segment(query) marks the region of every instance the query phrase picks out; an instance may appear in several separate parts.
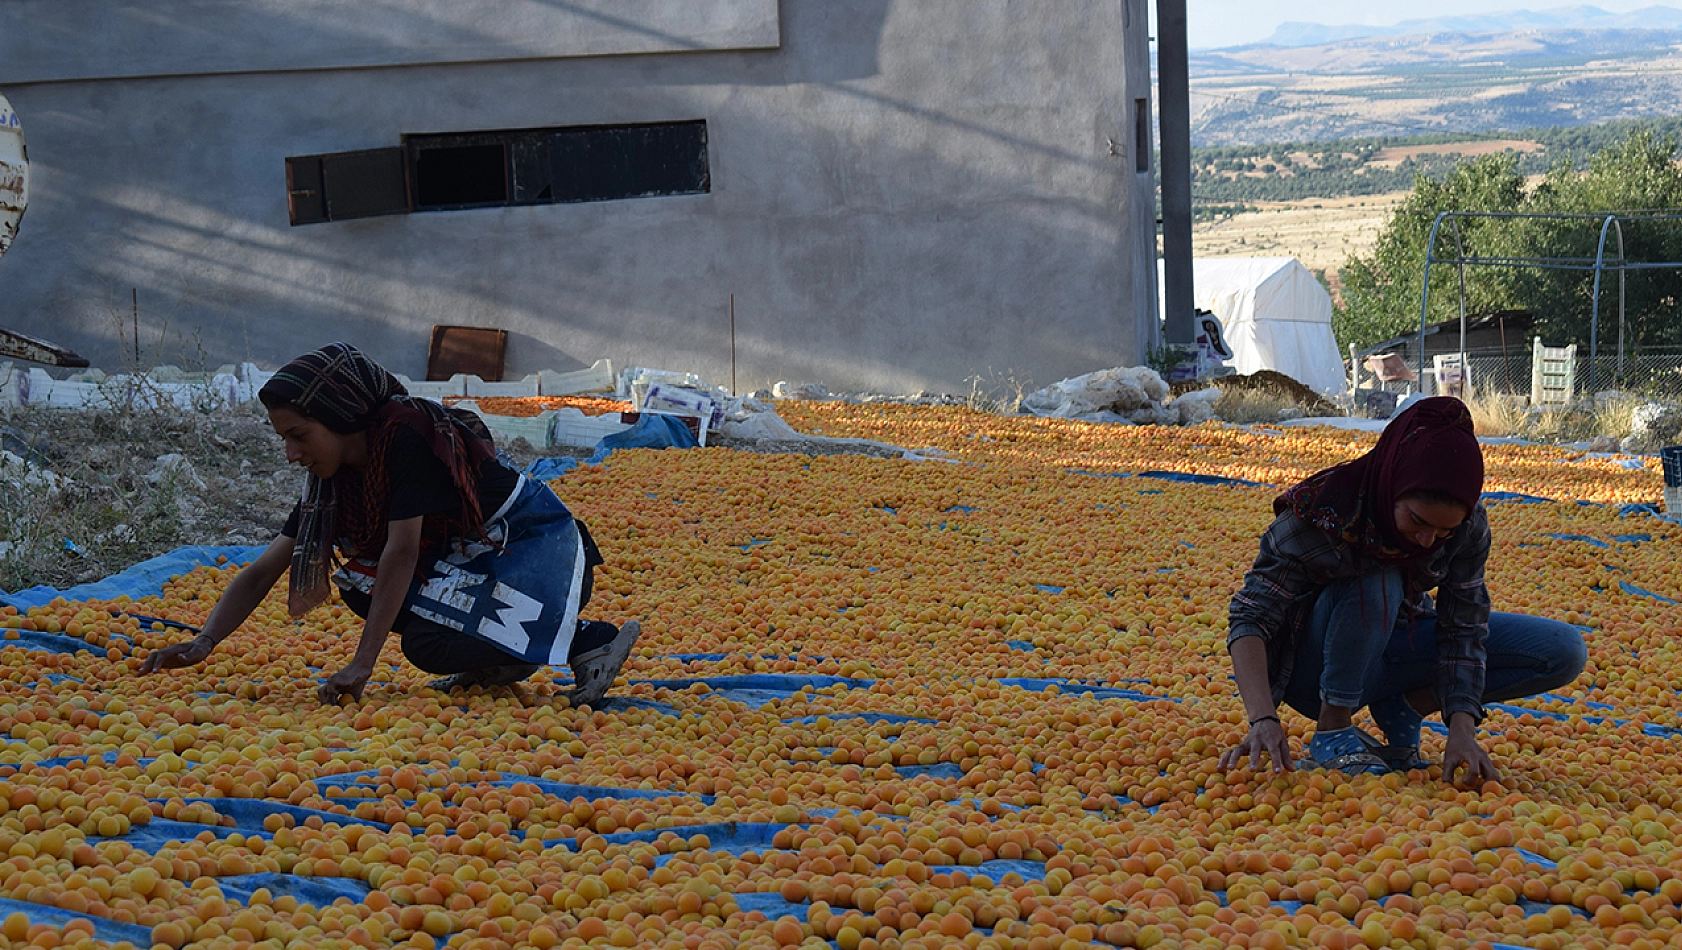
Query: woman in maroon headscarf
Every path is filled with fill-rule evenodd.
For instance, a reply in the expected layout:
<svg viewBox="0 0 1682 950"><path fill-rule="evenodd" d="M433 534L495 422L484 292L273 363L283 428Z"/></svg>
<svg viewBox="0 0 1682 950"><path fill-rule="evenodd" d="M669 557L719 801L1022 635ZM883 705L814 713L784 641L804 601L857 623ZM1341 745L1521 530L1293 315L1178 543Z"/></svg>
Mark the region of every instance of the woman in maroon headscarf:
<svg viewBox="0 0 1682 950"><path fill-rule="evenodd" d="M1261 539L1259 555L1231 603L1228 645L1250 726L1246 739L1221 757L1222 768L1234 767L1247 756L1256 769L1265 753L1276 770L1293 768L1289 741L1277 715L1281 701L1318 722L1304 765L1355 773L1422 768L1418 740L1425 715L1440 712L1449 733L1441 772L1451 779L1463 768L1469 785L1500 779L1498 771L1475 737L1485 703L1535 695L1570 683L1587 663L1583 637L1567 623L1492 611L1483 573L1492 540L1482 501L1483 460L1467 408L1455 398L1423 399L1391 422L1371 452L1308 478L1275 500L1276 519ZM1385 735L1386 744L1354 727L1351 716L1364 705Z"/></svg>

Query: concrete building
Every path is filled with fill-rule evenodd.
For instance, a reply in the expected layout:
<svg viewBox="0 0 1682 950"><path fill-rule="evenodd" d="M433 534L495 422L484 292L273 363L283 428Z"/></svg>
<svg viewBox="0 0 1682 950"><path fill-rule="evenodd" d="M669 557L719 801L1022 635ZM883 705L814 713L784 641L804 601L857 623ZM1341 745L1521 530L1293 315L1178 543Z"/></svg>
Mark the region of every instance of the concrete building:
<svg viewBox="0 0 1682 950"><path fill-rule="evenodd" d="M13 0L0 6L0 83L28 133L33 199L15 246L0 264L0 323L74 347L108 370L132 361L131 288L139 289L141 360L275 363L334 338L358 342L397 371L421 377L432 324L506 327L509 377L595 362L690 369L717 383L730 380L729 296L735 294L737 376L744 391L780 378L845 388L962 390L969 376L1010 371L1041 384L1106 366L1139 362L1154 338L1157 309L1146 0L223 0Z"/></svg>

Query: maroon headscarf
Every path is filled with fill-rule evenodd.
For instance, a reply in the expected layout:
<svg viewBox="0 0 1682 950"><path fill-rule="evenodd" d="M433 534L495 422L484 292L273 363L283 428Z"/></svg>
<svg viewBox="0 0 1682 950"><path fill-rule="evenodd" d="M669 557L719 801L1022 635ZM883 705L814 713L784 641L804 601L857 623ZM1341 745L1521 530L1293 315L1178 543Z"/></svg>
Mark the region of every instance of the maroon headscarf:
<svg viewBox="0 0 1682 950"><path fill-rule="evenodd" d="M1390 422L1373 449L1359 458L1317 473L1280 495L1274 502L1276 515L1293 510L1301 519L1339 537L1366 556L1387 560L1412 560L1433 554L1447 539L1423 549L1403 538L1393 521L1396 501L1411 493L1424 491L1445 496L1464 506L1469 516L1481 498L1484 466L1469 411L1462 402L1449 396L1423 399Z"/></svg>

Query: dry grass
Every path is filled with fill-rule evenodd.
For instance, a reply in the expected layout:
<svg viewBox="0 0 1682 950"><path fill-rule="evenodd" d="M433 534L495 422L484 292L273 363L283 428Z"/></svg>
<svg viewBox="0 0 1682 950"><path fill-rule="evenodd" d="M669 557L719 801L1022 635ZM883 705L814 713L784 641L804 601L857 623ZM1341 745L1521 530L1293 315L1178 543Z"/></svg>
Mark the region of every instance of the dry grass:
<svg viewBox="0 0 1682 950"><path fill-rule="evenodd" d="M1516 437L1526 424L1528 411L1525 401L1510 396L1493 394L1473 397L1468 403L1476 434L1481 437Z"/></svg>
<svg viewBox="0 0 1682 950"><path fill-rule="evenodd" d="M1632 434L1633 409L1646 401L1634 396L1608 393L1594 399L1585 399L1567 406L1530 408L1522 398L1495 394L1475 397L1468 403L1478 435L1492 437L1517 437L1536 441L1569 442L1590 440L1604 436L1618 441Z"/></svg>
<svg viewBox="0 0 1682 950"><path fill-rule="evenodd" d="M34 408L13 410L5 422L12 457L0 456L0 585L8 591L44 584L60 587L95 579L186 544L267 544L283 524L302 479L287 468L279 443L257 403L212 411L121 409L71 411ZM159 463L172 454L186 462Z"/></svg>
<svg viewBox="0 0 1682 950"><path fill-rule="evenodd" d="M1278 392L1257 390L1234 389L1225 391L1214 407L1216 415L1221 420L1236 424L1278 423L1286 410L1300 410L1299 404L1295 399Z"/></svg>

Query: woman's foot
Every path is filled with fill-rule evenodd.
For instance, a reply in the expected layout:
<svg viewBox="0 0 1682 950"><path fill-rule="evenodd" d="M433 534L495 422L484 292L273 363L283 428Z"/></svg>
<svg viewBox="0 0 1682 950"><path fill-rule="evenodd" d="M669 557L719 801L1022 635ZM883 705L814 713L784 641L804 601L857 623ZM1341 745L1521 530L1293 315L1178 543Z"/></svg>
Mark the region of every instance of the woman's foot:
<svg viewBox="0 0 1682 950"><path fill-rule="evenodd" d="M528 678L542 667L532 664L508 664L467 671L440 678L429 683L432 688L441 692L449 692L457 688L468 689L477 686L486 689L513 685Z"/></svg>
<svg viewBox="0 0 1682 950"><path fill-rule="evenodd" d="M640 624L634 620L626 623L610 643L588 653L576 656L570 661L576 685L569 697L570 704L575 707L586 705L594 706L602 700L618 675L640 635Z"/></svg>
<svg viewBox="0 0 1682 950"><path fill-rule="evenodd" d="M1364 730L1359 730L1368 751L1382 760L1391 771L1402 772L1428 768L1430 763L1421 758L1418 744L1408 745L1388 744L1382 739Z"/></svg>
<svg viewBox="0 0 1682 950"><path fill-rule="evenodd" d="M1370 774L1383 774L1390 771L1389 766L1380 758L1368 750L1365 734L1352 726L1334 731L1318 731L1310 741L1307 758L1298 764L1300 768L1338 771L1349 775Z"/></svg>

